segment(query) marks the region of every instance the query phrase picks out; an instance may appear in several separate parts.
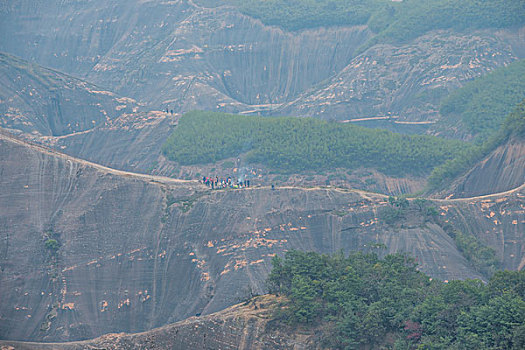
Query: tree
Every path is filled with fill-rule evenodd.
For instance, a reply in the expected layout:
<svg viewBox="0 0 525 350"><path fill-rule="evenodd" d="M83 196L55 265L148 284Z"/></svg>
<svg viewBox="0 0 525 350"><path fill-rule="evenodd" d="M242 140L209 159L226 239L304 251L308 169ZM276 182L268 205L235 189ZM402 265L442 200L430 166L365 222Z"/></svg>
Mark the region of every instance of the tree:
<svg viewBox="0 0 525 350"><path fill-rule="evenodd" d="M55 254L58 250L60 247L60 245L57 240L53 239L47 239L45 242L45 248L53 254Z"/></svg>

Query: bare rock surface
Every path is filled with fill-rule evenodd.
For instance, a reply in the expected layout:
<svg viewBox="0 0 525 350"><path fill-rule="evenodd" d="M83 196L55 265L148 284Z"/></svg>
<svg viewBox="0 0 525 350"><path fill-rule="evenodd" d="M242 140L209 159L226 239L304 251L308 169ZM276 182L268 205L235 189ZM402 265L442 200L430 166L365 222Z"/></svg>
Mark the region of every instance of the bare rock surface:
<svg viewBox="0 0 525 350"><path fill-rule="evenodd" d="M241 190L210 191L199 183L125 172L82 161L39 146L29 144L2 133L0 139L0 186L2 190L0 233L0 337L5 339L41 341L67 341L91 338L113 332L140 332L178 321L197 314L209 314L234 304L251 292L265 292L264 281L270 269L272 256L290 249L312 250L325 253L359 249L374 250L372 243L384 243L388 248L379 254L402 251L408 252L417 258L422 271L442 280L461 278L483 278L458 250L450 237L437 222L427 220L415 209L410 209L405 220L388 225L379 214L382 207L388 206L385 196L358 191L323 188L282 187L274 190L264 187ZM441 217L459 229L474 235L495 249L505 268L518 269L524 265L524 196L522 187L500 195L477 198L434 201ZM48 239L56 239L60 246L56 252L45 247Z"/></svg>
<svg viewBox="0 0 525 350"><path fill-rule="evenodd" d="M0 53L0 127L29 134L33 137L53 136L58 137L86 133L123 115L137 112L139 107L136 101L129 98L125 98L68 75L51 70L4 53Z"/></svg>
<svg viewBox="0 0 525 350"><path fill-rule="evenodd" d="M334 117L341 120L348 120L379 116L391 118L390 122L400 127L405 122L422 122L431 123L439 120L439 101L452 91L462 86L466 82L489 72L497 67L506 65L516 59L518 53L510 42L512 37L519 37L519 33L507 32L507 36L498 36L490 31L482 31L470 34L441 31L435 31L420 37L409 43L402 45L376 45L354 59L325 84L305 93L297 99L281 108L279 113L327 118Z"/></svg>
<svg viewBox="0 0 525 350"><path fill-rule="evenodd" d="M463 176L456 180L444 195L456 197L467 197L483 195L495 192L501 192L509 190L518 186L525 182L525 140L522 138L515 138L498 147L485 158L471 169Z"/></svg>
<svg viewBox="0 0 525 350"><path fill-rule="evenodd" d="M441 97L472 79L524 56L523 28L467 32L439 31L429 33L408 43L393 45L376 45L361 53L357 49L375 35L366 26L334 27L288 32L276 27L266 26L259 21L241 14L233 7L222 6L206 8L187 0L169 1L110 0L68 1L57 0L47 1L5 1L0 8L0 49L37 63L84 78L107 89L146 103L153 109L172 109L177 112L199 109L246 113L283 114L341 120L382 116L398 117L391 122L433 122L440 118L437 111ZM395 125L396 131L407 125Z"/></svg>
<svg viewBox="0 0 525 350"><path fill-rule="evenodd" d="M254 299L249 303L238 304L224 310L207 316L195 317L146 332L135 334L110 334L88 341L64 343L29 343L0 341L1 350L25 350L68 349L72 350L81 349L108 348L117 350L146 349L233 349L312 349L320 347L320 339L311 331L294 332L290 330L274 327L269 324L272 312L278 300L273 296L266 295Z"/></svg>

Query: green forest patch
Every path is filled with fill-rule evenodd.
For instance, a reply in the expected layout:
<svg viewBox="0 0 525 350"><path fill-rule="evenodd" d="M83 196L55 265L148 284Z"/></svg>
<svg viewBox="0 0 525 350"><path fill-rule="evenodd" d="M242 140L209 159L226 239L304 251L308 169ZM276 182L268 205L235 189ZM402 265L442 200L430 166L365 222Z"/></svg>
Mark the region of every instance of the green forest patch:
<svg viewBox="0 0 525 350"><path fill-rule="evenodd" d="M442 29L453 29L458 30L488 28L501 28L519 25L525 23L525 2L518 0L407 0L400 1L382 0L230 0L222 0L222 3L237 6L242 13L261 20L265 24L278 26L291 31L325 26L350 25L368 25L370 29L378 35L369 45L379 42L396 42L408 40L419 36L431 30ZM205 6L209 1L199 0Z"/></svg>
<svg viewBox="0 0 525 350"><path fill-rule="evenodd" d="M525 98L525 59L514 62L507 66L499 68L489 74L474 80L468 83L463 87L451 93L442 103L440 108L440 112L443 116L448 117L459 118L467 131L481 139L485 139L492 134L498 131L505 119L518 103Z"/></svg>
<svg viewBox="0 0 525 350"><path fill-rule="evenodd" d="M434 167L454 158L459 152L469 148L469 144L459 141L442 139L430 136L397 134L384 130L370 129L354 125L316 120L311 118L243 116L210 112L189 112L181 118L178 125L163 147L163 151L167 158L184 165L215 163L222 160L243 155L247 162L262 164L271 169L286 173L302 172L307 170L316 171L340 168L356 169L361 167L372 168L391 176L418 175L428 175Z"/></svg>
<svg viewBox="0 0 525 350"><path fill-rule="evenodd" d="M402 254L388 255L381 259L377 255L357 252L345 256L342 252L332 255L323 255L313 252L302 252L293 250L286 253L285 258L275 257L272 261L273 267L268 279L269 292L287 297L274 314L274 322L289 327L315 327L327 348L346 349L521 349L525 346L525 271L501 271L496 273L486 285L480 280L451 281L447 283L435 280L419 271L413 259Z"/></svg>

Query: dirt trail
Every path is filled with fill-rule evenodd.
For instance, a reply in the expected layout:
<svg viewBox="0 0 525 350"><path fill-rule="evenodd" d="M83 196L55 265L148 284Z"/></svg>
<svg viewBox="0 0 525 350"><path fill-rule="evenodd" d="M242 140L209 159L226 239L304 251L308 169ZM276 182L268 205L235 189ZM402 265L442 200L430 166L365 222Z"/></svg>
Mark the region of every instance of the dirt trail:
<svg viewBox="0 0 525 350"><path fill-rule="evenodd" d="M52 149L24 140L22 140L0 129L0 139L6 140L43 153L94 168L99 171L115 175L134 178L150 182L154 182L167 185L179 184L190 184L199 186L204 188L206 187L197 180L185 180L159 176L129 172L115 169L77 158L68 155ZM367 199L377 198L385 199L390 196L356 189L349 189L330 187L309 187L287 186L280 186L275 189L299 189L304 191L325 190L335 191L349 193L357 193ZM458 202L468 202L478 200L491 199L498 197L509 195L525 190L525 182L522 185L513 189L507 191L474 197L442 199L428 198L435 202L449 203ZM248 188L248 190L261 189L270 189L270 186Z"/></svg>
<svg viewBox="0 0 525 350"><path fill-rule="evenodd" d="M477 200L492 199L496 197L500 197L513 194L521 191L525 191L525 183L523 183L523 184L513 189L507 191L484 195L479 196L462 198L440 199L431 199L432 201L443 202L467 202Z"/></svg>
<svg viewBox="0 0 525 350"><path fill-rule="evenodd" d="M114 169L91 162L70 156L55 150L23 140L17 138L2 131L0 134L0 139L9 141L10 142L27 147L38 152L61 158L73 162L79 163L85 166L91 167L101 172L125 177L129 177L151 182L155 182L167 185L176 184L187 184L200 185L197 180L183 180L160 176L151 175L136 173Z"/></svg>

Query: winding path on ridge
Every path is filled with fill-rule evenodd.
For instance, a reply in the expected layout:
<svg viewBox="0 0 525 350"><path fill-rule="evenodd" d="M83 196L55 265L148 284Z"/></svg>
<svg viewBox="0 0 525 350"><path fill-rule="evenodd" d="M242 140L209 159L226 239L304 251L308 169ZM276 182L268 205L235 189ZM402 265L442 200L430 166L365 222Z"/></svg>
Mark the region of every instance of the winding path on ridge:
<svg viewBox="0 0 525 350"><path fill-rule="evenodd" d="M135 178L141 180L166 185L178 185L185 184L198 186L204 189L208 188L196 180L184 180L161 176L151 175L119 170L81 159L66 154L56 150L21 139L0 128L0 139L26 147L35 151L78 163L95 169L101 172L119 176ZM468 202L478 200L490 199L513 194L518 192L525 191L525 183L513 189L502 192L472 197L443 199L433 198L428 198L429 200L446 203L453 202ZM326 190L350 193L357 193L365 198L376 197L388 199L388 195L371 192L355 189L348 189L332 187L310 187L288 186L281 186L276 189L299 189L304 191L321 190ZM270 185L250 188L245 190L270 189Z"/></svg>

